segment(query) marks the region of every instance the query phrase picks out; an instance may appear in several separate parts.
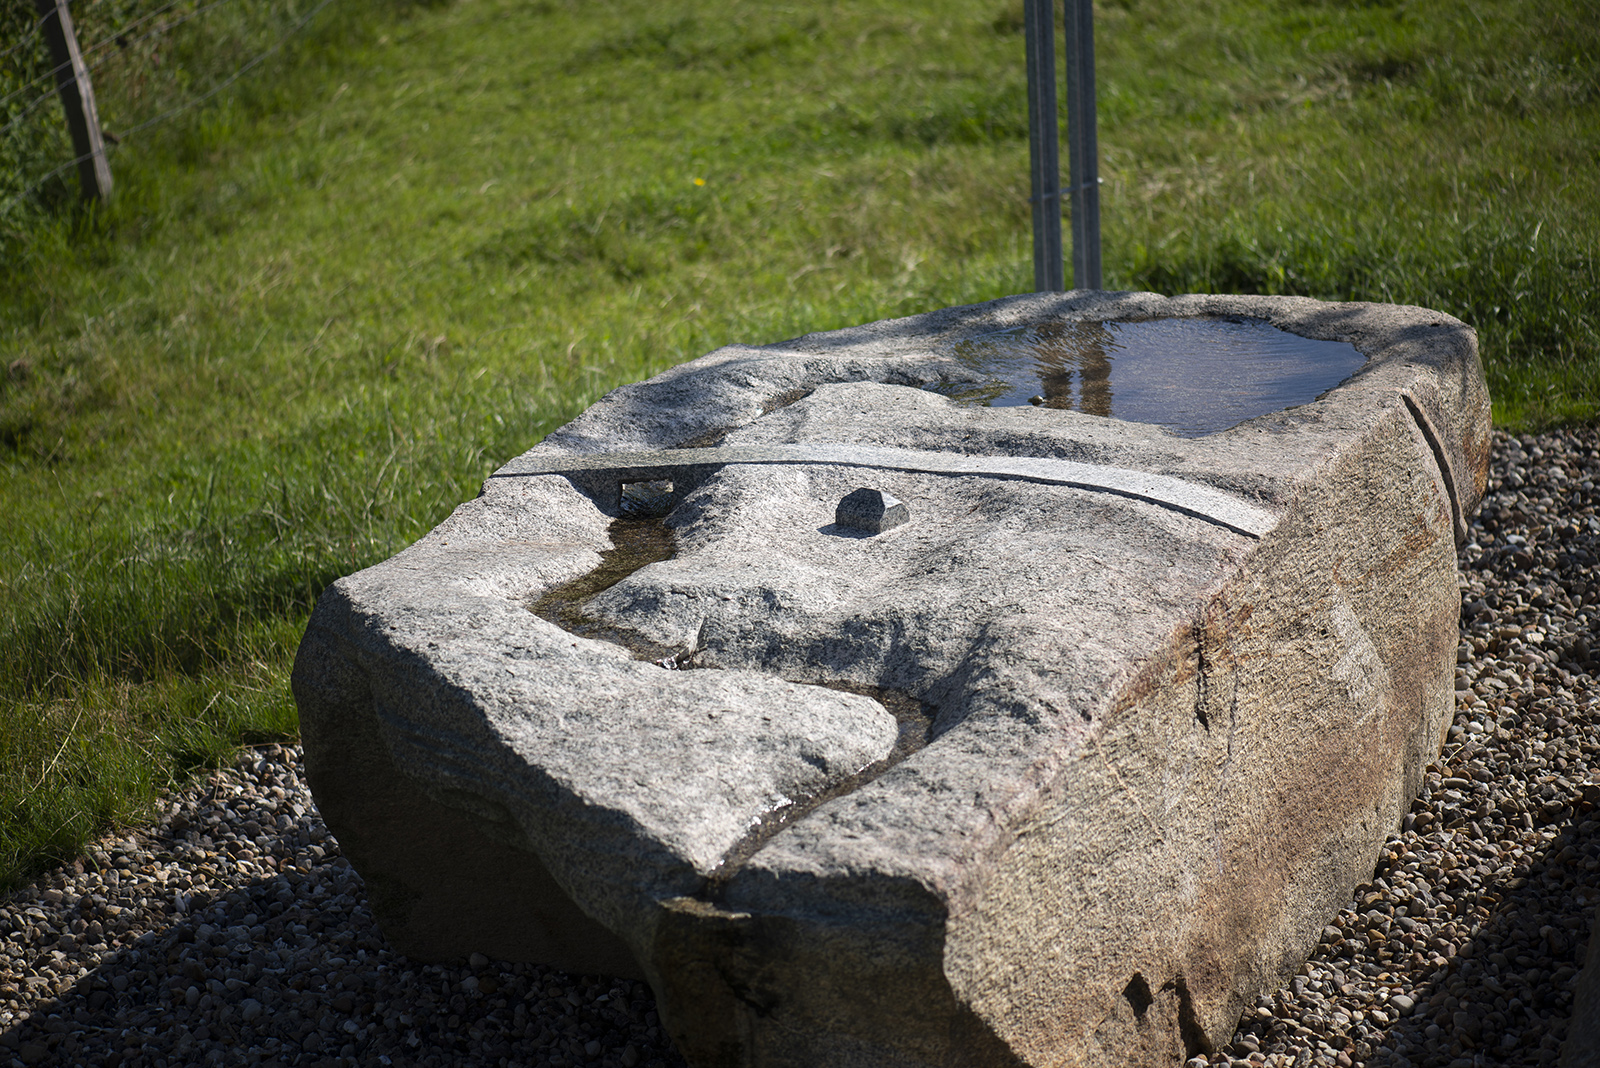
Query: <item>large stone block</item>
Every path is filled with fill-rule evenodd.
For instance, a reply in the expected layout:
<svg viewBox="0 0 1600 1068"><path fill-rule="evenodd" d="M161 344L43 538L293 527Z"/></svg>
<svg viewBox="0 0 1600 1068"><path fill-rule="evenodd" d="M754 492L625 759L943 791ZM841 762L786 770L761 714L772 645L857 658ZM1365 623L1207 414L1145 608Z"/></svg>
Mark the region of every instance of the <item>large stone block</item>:
<svg viewBox="0 0 1600 1068"><path fill-rule="evenodd" d="M757 347L732 346L611 394L489 479L480 495L399 556L330 586L314 613L293 674L311 783L325 818L372 889L375 912L394 945L420 958L482 953L649 979L675 1042L694 1066L1164 1065L1227 1041L1244 1004L1298 967L1406 807L1451 718L1458 604L1454 544L1483 491L1489 443L1488 400L1471 330L1426 309L1294 299L1075 293L1018 297ZM1219 319L1352 346L1354 374L1316 399L1273 390L1331 386L1207 350L1174 352L1185 373L1118 379L1115 323L1139 321L1206 327ZM836 524L840 501L863 488L903 501L906 522ZM993 382L999 366L1040 352L1035 383ZM1062 356L1062 340L1092 334L1098 357ZM623 519L630 509L669 511L650 543L651 519ZM1034 405L983 407L1020 389Z"/></svg>

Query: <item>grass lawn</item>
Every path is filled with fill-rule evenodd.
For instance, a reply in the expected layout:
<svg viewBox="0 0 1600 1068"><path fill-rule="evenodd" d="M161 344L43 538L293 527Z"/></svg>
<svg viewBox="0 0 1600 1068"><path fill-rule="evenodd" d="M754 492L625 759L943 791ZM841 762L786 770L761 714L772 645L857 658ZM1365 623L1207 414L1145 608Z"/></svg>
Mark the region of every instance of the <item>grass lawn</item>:
<svg viewBox="0 0 1600 1068"><path fill-rule="evenodd" d="M474 493L481 477L612 388L733 341L759 342L1031 288L1021 4L894 0L774 5L724 0L463 0L426 7L335 0L300 37L232 90L121 145L112 160L118 194L104 211L10 211L0 238L0 888L112 824L137 819L163 785L247 742L296 732L286 675L309 608L327 582L397 551ZM1500 424L1519 428L1595 419L1600 407L1600 23L1584 0L1198 0L1112 0L1096 10L1107 287L1288 293L1426 304L1465 318L1479 329ZM109 84L100 108L113 131L128 91ZM206 55L199 19L187 49Z"/></svg>

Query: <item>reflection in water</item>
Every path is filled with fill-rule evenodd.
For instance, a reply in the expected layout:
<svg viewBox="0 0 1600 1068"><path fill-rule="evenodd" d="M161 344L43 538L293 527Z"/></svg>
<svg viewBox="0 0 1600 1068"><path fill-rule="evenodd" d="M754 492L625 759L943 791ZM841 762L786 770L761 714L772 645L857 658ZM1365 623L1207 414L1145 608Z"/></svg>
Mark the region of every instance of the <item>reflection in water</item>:
<svg viewBox="0 0 1600 1068"><path fill-rule="evenodd" d="M1183 436L1199 436L1223 430L1257 416L1313 400L1360 369L1366 358L1349 343L1311 340L1278 329L1261 320L1237 318L1169 318L1139 321L1052 322L1003 331L962 343L954 354L983 380L939 389L957 401L974 406L1018 406L1041 394L1044 406L1161 425Z"/></svg>
<svg viewBox="0 0 1600 1068"><path fill-rule="evenodd" d="M1116 348L1116 342L1104 323L1079 321L1066 323L1047 323L1035 328L1035 345L1045 407L1077 409L1088 414L1107 416L1112 415L1111 361L1109 352ZM1074 406L1072 386L1075 373L1079 384L1079 403Z"/></svg>

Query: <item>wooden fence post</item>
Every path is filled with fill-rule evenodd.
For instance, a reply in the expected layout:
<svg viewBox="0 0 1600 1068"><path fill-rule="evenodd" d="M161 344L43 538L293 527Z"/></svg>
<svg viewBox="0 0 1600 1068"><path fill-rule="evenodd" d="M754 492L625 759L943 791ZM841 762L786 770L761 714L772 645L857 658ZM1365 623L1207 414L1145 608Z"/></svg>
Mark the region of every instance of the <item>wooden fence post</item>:
<svg viewBox="0 0 1600 1068"><path fill-rule="evenodd" d="M87 200L108 199L112 189L112 180L88 71L81 54L66 0L35 0L35 7L43 18L43 26L54 65L57 86L74 146L83 198Z"/></svg>

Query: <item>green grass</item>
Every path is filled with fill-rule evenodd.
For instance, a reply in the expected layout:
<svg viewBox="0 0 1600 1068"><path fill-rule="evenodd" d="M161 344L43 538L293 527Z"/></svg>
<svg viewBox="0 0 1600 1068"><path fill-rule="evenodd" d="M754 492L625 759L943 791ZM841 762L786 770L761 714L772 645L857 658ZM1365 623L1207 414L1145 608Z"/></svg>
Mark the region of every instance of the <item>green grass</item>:
<svg viewBox="0 0 1600 1068"><path fill-rule="evenodd" d="M336 0L308 32L230 93L122 145L113 158L118 194L105 209L77 210L68 191L32 201L0 226L0 643L0 886L74 851L87 834L139 816L157 791L241 743L295 732L286 674L310 605L330 580L392 554L473 494L481 477L612 388L732 341L756 342L1022 291L1031 286L1020 3L889 0L798 4L617 0L358 7ZM1111 287L1291 293L1431 304L1478 326L1500 423L1519 428L1595 418L1599 401L1600 33L1584 2L1124 2L1097 10L1106 276ZM225 70L200 33L185 41L197 70ZM124 104L113 81L102 108L112 129ZM236 60L247 37L230 31L216 48Z"/></svg>

